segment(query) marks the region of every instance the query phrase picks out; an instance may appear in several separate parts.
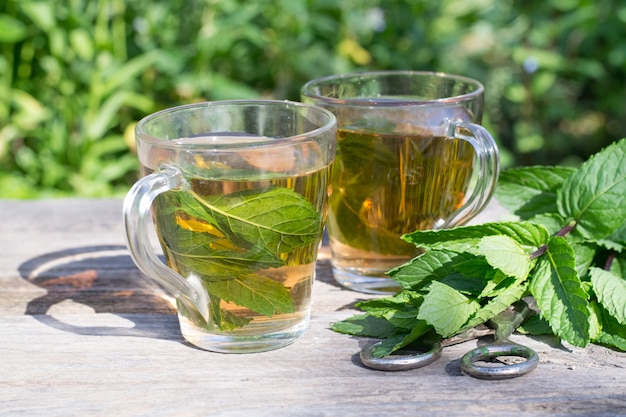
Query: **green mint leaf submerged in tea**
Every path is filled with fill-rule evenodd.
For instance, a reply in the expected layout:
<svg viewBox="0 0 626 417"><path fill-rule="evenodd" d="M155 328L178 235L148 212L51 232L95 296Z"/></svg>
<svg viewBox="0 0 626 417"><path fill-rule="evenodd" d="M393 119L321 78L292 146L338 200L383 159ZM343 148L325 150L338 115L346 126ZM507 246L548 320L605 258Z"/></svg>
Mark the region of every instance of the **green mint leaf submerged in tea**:
<svg viewBox="0 0 626 417"><path fill-rule="evenodd" d="M332 325L334 331L383 339L374 356L384 356L411 343L453 336L487 322L522 299L533 297L540 313L525 322L520 331L529 334L551 334L572 345L582 347L593 342L626 352L626 199L626 139L622 139L590 158L578 168L542 166L510 169L502 172L495 194L500 203L518 217L519 221L497 222L471 226L461 226L447 230L418 230L401 237L423 251L410 261L389 271L388 275L402 286L402 291L390 298L377 299L376 305L385 306L384 314L368 305L369 301L356 304L365 313ZM407 302L407 294L419 302Z"/></svg>
<svg viewBox="0 0 626 417"><path fill-rule="evenodd" d="M248 325L256 314L273 318L276 314L293 314L299 300L294 300L299 282L305 277L312 279L315 250L311 250L311 245L316 245L322 229L322 216L306 198L289 188L273 186L245 189L233 192L201 195L193 187L189 190L169 192L156 198L156 222L166 259L172 268L184 276L194 275L200 278L210 297L211 326L227 332ZM310 296L306 290L304 296Z"/></svg>
<svg viewBox="0 0 626 417"><path fill-rule="evenodd" d="M298 194L287 188L274 188L269 190L247 190L233 194L202 197L195 193L190 192L203 206L209 218L214 220L216 227L236 240L256 245L260 244L269 251L277 255L314 242L319 237L320 227L320 217L312 205L305 200Z"/></svg>
<svg viewBox="0 0 626 417"><path fill-rule="evenodd" d="M270 278L254 274L246 275L239 274L235 278L231 278L222 280L210 280L205 283L208 292L224 301L231 302L249 309L263 315L270 317L278 313L293 313L293 302L291 298L290 291L282 284Z"/></svg>

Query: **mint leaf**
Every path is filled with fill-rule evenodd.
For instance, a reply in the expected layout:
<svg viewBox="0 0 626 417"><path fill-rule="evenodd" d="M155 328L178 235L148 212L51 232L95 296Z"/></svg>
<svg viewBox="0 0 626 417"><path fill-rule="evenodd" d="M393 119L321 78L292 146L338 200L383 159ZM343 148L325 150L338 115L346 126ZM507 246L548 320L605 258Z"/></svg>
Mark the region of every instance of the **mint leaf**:
<svg viewBox="0 0 626 417"><path fill-rule="evenodd" d="M211 312L210 316L219 329L227 331L236 329L246 325L252 321L252 318L238 316L226 310L220 308L220 300L218 297L210 295L210 305L209 305Z"/></svg>
<svg viewBox="0 0 626 417"><path fill-rule="evenodd" d="M593 341L599 344L611 347L616 348L622 351L626 351L626 329L614 329L618 332L610 332L602 331L598 337Z"/></svg>
<svg viewBox="0 0 626 417"><path fill-rule="evenodd" d="M243 326L252 321L252 318L238 316L226 310L222 310L220 306L221 301L219 297L209 294L209 299L210 319L209 323L197 323L198 327L209 326L215 325L221 330L229 331ZM180 308L180 303L178 303L178 304Z"/></svg>
<svg viewBox="0 0 626 417"><path fill-rule="evenodd" d="M397 333L397 328L383 318L374 316L369 314L364 314L351 317L335 323L331 324L331 329L337 332L342 333L366 337L383 338L387 338L392 336Z"/></svg>
<svg viewBox="0 0 626 417"><path fill-rule="evenodd" d="M589 333L590 335L590 339L593 341L601 335L603 326L601 322L601 316L605 310L600 305L596 300L591 300L589 303L589 309L590 315L589 319L590 327Z"/></svg>
<svg viewBox="0 0 626 417"><path fill-rule="evenodd" d="M391 277L407 290L422 291L432 280L438 280L464 293L477 294L481 292L485 285L486 281L494 272L483 257L478 257L469 253L460 253L441 250L433 250L422 254L410 261L388 272Z"/></svg>
<svg viewBox="0 0 626 417"><path fill-rule="evenodd" d="M519 283L519 280L505 275L502 271L498 270L493 270L493 274L490 279L486 284L477 298L491 298L497 296L503 289L512 287L517 283Z"/></svg>
<svg viewBox="0 0 626 417"><path fill-rule="evenodd" d="M623 252L626 247L626 223L624 223L610 235L603 239L597 241L598 245L600 245L611 250L618 252Z"/></svg>
<svg viewBox="0 0 626 417"><path fill-rule="evenodd" d="M445 251L430 251L422 254L407 263L388 272L388 274L404 288L416 291L419 290L435 279L442 279L454 273L453 262L460 257L466 257L469 255L461 255L455 252Z"/></svg>
<svg viewBox="0 0 626 417"><path fill-rule="evenodd" d="M480 225L455 227L454 229L417 231L403 235L402 239L417 246L434 249L446 249L456 251L466 251L476 244L477 240L486 236L505 235L510 237L522 245L532 247L538 247L547 242L550 236L549 232L543 226L528 222L503 222L499 223L488 223Z"/></svg>
<svg viewBox="0 0 626 417"><path fill-rule="evenodd" d="M598 334L593 341L596 343L626 351L626 325L618 323L616 319L610 315L610 313L601 306L596 304L594 310L601 328Z"/></svg>
<svg viewBox="0 0 626 417"><path fill-rule="evenodd" d="M584 347L589 343L589 314L587 296L575 271L575 260L573 250L564 237L552 237L548 245L546 253L538 260L533 279L530 286L530 291L535 298L541 311L541 315L547 320L554 331L557 335L575 346Z"/></svg>
<svg viewBox="0 0 626 417"><path fill-rule="evenodd" d="M566 179L575 172L575 168L563 167L533 166L535 167L512 168L502 171L499 177L498 186L495 191L495 196L502 206L510 210L524 220L528 220L539 214L548 213L557 211L556 201L557 191Z"/></svg>
<svg viewBox="0 0 626 417"><path fill-rule="evenodd" d="M180 253L177 259L185 263L187 267L201 275L204 281L217 281L237 276L247 270L258 270L283 266L284 262L273 254L267 252L262 248L254 247L247 251L223 250L216 250L212 249L203 251L199 253L197 251Z"/></svg>
<svg viewBox="0 0 626 417"><path fill-rule="evenodd" d="M398 166L398 157L379 138L378 131L369 129L365 126L359 125L352 125L344 128L340 132L340 139L338 142L338 150L343 156L339 161L347 178L360 177L370 179L374 182L358 182L363 185L368 184L374 187L378 184L383 184L387 179L377 174L383 167L385 172L387 168L392 169ZM392 132L394 124L380 120L389 130L381 130ZM374 129L379 128L384 125L376 123L372 126Z"/></svg>
<svg viewBox="0 0 626 417"><path fill-rule="evenodd" d="M518 329L519 333L537 336L542 335L553 335L554 333L548 322L543 318L538 315L534 315L528 319Z"/></svg>
<svg viewBox="0 0 626 417"><path fill-rule="evenodd" d="M411 330L417 323L417 319L418 309L422 302L423 298L421 295L410 291L404 291L394 296L387 298L382 298L364 301L356 304L357 307L371 315L376 317L383 318L388 322L397 328Z"/></svg>
<svg viewBox="0 0 626 417"><path fill-rule="evenodd" d="M557 201L559 212L565 219L576 221L575 233L587 239L596 240L605 238L613 233L626 222L626 141L622 140L609 146L583 163L572 176L567 179L558 193Z"/></svg>
<svg viewBox="0 0 626 417"><path fill-rule="evenodd" d="M216 281L205 281L205 285L209 293L225 301L233 302L240 306L246 307L262 315L271 316L278 313L290 313L294 311L293 302L289 290L280 283L269 278L258 275L240 275L235 278L227 279Z"/></svg>
<svg viewBox="0 0 626 417"><path fill-rule="evenodd" d="M505 235L511 238L523 246L535 248L543 245L550 239L550 233L541 225L530 222L520 222L516 223L512 222L504 222L500 223L490 223L486 225L492 230L494 235L499 234Z"/></svg>
<svg viewBox="0 0 626 417"><path fill-rule="evenodd" d="M328 227L333 229L338 240L349 243L352 247L367 251L373 251L383 254L405 255L407 257L415 256L416 251L413 246L399 239L398 232L377 227L374 237L371 227L364 223L358 208L363 206L365 200L375 191L365 190L372 185L369 181L366 185L352 183L346 179L342 186L351 190L350 193L333 192L329 199L332 215L328 216Z"/></svg>
<svg viewBox="0 0 626 417"><path fill-rule="evenodd" d="M418 318L433 326L437 333L444 337L448 337L456 333L479 307L478 303L472 300L450 287L434 280L430 285L429 292L424 296L424 300L419 311Z"/></svg>
<svg viewBox="0 0 626 417"><path fill-rule="evenodd" d="M528 275L533 265L528 253L523 249L519 243L507 236L486 236L480 240L476 253L484 256L490 265L500 270L505 274L512 277L525 279Z"/></svg>
<svg viewBox="0 0 626 417"><path fill-rule="evenodd" d="M515 286L510 287L498 293L499 294L487 302L487 304L481 307L476 312L463 327L460 331L468 330L481 324L491 319L508 308L513 304L521 299L526 293L529 284L525 282Z"/></svg>
<svg viewBox="0 0 626 417"><path fill-rule="evenodd" d="M590 276L594 292L599 301L606 310L621 324L626 325L626 280L608 271L603 270L596 267L590 268Z"/></svg>
<svg viewBox="0 0 626 417"><path fill-rule="evenodd" d="M315 209L303 196L288 188L277 187L269 190L262 189L248 190L225 195L202 197L191 191L190 192L204 207L210 218L214 219L219 229L227 236L234 236L238 239L266 248L276 255L288 252L305 245L314 242L319 234L322 222L320 215Z"/></svg>
<svg viewBox="0 0 626 417"><path fill-rule="evenodd" d="M536 224L544 227L548 231L551 236L559 232L567 222L563 218L562 216L557 213L542 213L536 215L532 217L531 221Z"/></svg>
<svg viewBox="0 0 626 417"><path fill-rule="evenodd" d="M486 263L484 263L487 267L485 274L482 278L472 277L465 276L459 273L448 276L440 280L440 282L447 285L465 295L471 297L479 296L484 290L486 283L490 282L487 276L497 272L490 268Z"/></svg>
<svg viewBox="0 0 626 417"><path fill-rule="evenodd" d="M595 245L590 243L584 242L570 242L570 246L571 246L575 256L575 267L577 274L582 281L587 276L589 269L592 264L597 253L597 249Z"/></svg>
<svg viewBox="0 0 626 417"><path fill-rule="evenodd" d="M271 316L295 311L291 290L277 280L270 278L271 271L286 266L286 261L294 250L317 241L322 223L321 217L310 202L294 191L287 188L274 187L246 190L224 195L202 196L192 190L170 192L160 195L155 202L159 207L156 219L165 255L171 267L185 276L196 275L202 280L211 300L210 310L213 323L223 330L231 330L248 324L252 319L221 307L221 301L229 302L262 315Z"/></svg>
<svg viewBox="0 0 626 417"><path fill-rule="evenodd" d="M433 328L424 321L419 321L408 334L398 334L383 341L375 350L373 354L376 357L383 357L388 355L397 350L407 346L422 337L431 333Z"/></svg>
<svg viewBox="0 0 626 417"><path fill-rule="evenodd" d="M169 206L178 211L179 210L184 212L189 216L196 219L202 220L212 225L216 224L215 220L206 210L204 206L200 203L201 198L197 194L193 194L186 192L173 192L164 194L164 197L169 199L171 204L174 200L178 204L173 204Z"/></svg>

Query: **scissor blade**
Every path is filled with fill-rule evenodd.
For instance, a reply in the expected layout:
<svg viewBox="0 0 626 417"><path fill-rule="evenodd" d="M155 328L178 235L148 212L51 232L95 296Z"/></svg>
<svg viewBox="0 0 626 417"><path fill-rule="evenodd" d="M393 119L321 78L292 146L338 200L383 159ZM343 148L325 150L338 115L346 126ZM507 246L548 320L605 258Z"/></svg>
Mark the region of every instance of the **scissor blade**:
<svg viewBox="0 0 626 417"><path fill-rule="evenodd" d="M481 337L489 335L494 334L494 329L488 327L484 325L480 325L473 328L467 330L449 338L442 341L440 346L444 347L462 343L470 340L477 339Z"/></svg>
<svg viewBox="0 0 626 417"><path fill-rule="evenodd" d="M532 307L530 303L523 299L522 299L506 310L502 312L490 320L490 322L495 328L495 340L507 340L519 326L528 318L537 312Z"/></svg>

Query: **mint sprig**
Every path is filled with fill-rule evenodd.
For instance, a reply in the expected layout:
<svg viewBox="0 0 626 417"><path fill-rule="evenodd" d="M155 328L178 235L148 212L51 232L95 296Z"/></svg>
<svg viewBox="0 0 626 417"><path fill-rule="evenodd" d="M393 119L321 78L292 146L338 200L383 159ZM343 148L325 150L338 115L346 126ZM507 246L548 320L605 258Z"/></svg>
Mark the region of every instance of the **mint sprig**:
<svg viewBox="0 0 626 417"><path fill-rule="evenodd" d="M552 333L570 344L581 347L596 343L626 351L626 204L626 139L622 139L591 157L578 168L541 166L510 169L502 172L495 194L502 205L518 217L517 221L497 222L437 231L418 231L404 235L402 239L424 249L422 254L387 273L402 286L402 291L393 297L359 302L356 306L366 313L332 324L333 330L343 333L385 339L374 354L381 357L414 342L426 339L449 337L486 322L524 297L533 296L541 312L524 326L524 331L533 334Z"/></svg>
<svg viewBox="0 0 626 417"><path fill-rule="evenodd" d="M228 194L202 196L192 190L169 192L158 197L156 202L159 207L156 218L161 238L166 248L166 255L173 268L185 275L193 274L202 280L210 298L211 324L223 330L231 330L245 325L251 320L220 309L221 300L229 302L266 316L294 312L294 301L289 287L270 277L270 271L287 265L291 255L305 246L315 244L321 231L322 219L311 203L301 195L288 188L274 187L241 191Z"/></svg>

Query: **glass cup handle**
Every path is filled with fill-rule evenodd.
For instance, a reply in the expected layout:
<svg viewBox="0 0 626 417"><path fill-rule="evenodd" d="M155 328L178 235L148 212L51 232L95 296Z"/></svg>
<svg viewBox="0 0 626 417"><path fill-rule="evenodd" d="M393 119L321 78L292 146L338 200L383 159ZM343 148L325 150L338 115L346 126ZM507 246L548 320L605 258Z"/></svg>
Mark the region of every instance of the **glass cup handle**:
<svg viewBox="0 0 626 417"><path fill-rule="evenodd" d="M163 263L155 253L150 244L150 228L152 224L151 207L154 200L158 195L171 190L184 190L188 185L181 172L177 167L170 165L164 165L159 171L143 177L136 182L126 196L123 205L123 213L126 242L132 259L142 272L165 288L183 307L196 318L201 318L208 322L208 296L200 281L196 276L186 279Z"/></svg>
<svg viewBox="0 0 626 417"><path fill-rule="evenodd" d="M458 138L468 141L474 148L478 167L478 171L476 177L476 183L471 194L466 200L462 207L455 212L452 216L436 226L437 229L449 228L459 224L463 224L468 221L482 211L489 202L493 194L499 174L499 156L497 146L493 138L485 128L477 124L468 122L458 121L451 121L448 127L448 137Z"/></svg>

